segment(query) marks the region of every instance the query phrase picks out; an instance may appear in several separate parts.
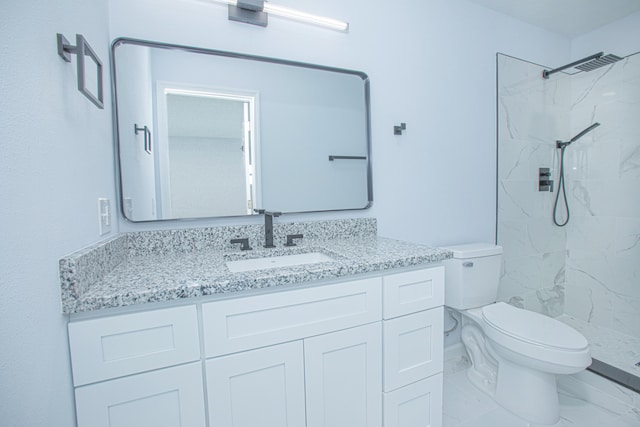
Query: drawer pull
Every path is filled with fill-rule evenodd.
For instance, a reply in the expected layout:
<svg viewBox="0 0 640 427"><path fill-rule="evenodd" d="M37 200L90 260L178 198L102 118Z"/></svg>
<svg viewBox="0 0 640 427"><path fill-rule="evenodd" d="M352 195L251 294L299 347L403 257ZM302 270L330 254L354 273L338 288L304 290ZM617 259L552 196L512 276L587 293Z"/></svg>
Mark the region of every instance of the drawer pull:
<svg viewBox="0 0 640 427"><path fill-rule="evenodd" d="M472 262L465 262L461 265L463 265L463 267L470 268L474 266L474 263Z"/></svg>

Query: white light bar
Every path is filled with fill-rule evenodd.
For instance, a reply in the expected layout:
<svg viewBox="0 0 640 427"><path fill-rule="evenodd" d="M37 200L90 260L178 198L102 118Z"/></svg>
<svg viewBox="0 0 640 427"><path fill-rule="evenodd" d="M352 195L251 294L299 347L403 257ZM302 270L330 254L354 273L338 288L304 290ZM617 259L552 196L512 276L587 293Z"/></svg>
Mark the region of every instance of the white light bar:
<svg viewBox="0 0 640 427"><path fill-rule="evenodd" d="M316 15L281 6L269 2L265 2L263 11L278 16L298 21L320 26L339 31L348 32L349 28L349 23L326 17Z"/></svg>
<svg viewBox="0 0 640 427"><path fill-rule="evenodd" d="M345 32L349 32L349 23L335 19L312 14L300 11L290 8L278 5L265 1L264 3L263 12L296 21L319 26L334 30ZM227 4L233 6L237 6L237 0L209 0L218 3Z"/></svg>

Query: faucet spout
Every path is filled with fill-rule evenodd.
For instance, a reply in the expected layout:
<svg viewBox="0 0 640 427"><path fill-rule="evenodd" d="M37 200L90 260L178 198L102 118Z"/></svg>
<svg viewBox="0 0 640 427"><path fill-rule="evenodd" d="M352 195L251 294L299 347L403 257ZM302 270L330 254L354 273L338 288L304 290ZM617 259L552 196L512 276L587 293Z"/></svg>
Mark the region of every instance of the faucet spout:
<svg viewBox="0 0 640 427"><path fill-rule="evenodd" d="M273 243L273 217L278 217L283 213L274 211L269 211L262 209L256 209L255 211L260 214L264 214L265 222L265 241L264 248L274 248L275 246Z"/></svg>

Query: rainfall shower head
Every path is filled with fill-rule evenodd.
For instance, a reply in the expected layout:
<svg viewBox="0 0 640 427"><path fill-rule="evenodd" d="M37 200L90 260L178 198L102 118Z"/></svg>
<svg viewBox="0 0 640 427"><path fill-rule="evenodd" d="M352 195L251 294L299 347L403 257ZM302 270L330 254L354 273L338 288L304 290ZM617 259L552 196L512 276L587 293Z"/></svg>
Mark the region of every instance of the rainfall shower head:
<svg viewBox="0 0 640 427"><path fill-rule="evenodd" d="M581 138L588 133L599 126L600 126L600 123L596 122L590 126L579 133L568 141L567 142L557 141L556 142L557 149L558 148L564 149L567 146Z"/></svg>
<svg viewBox="0 0 640 427"><path fill-rule="evenodd" d="M618 61L622 60L624 58L611 54L607 54L609 55L601 56L592 60L580 65L575 66L574 68L584 71L588 72L604 66L609 65Z"/></svg>
<svg viewBox="0 0 640 427"><path fill-rule="evenodd" d="M591 71L604 66L612 64L623 59L624 58L612 54L604 55L603 51L590 56L555 69L551 70L544 70L542 74L544 79L548 79L551 74L573 67L581 71Z"/></svg>

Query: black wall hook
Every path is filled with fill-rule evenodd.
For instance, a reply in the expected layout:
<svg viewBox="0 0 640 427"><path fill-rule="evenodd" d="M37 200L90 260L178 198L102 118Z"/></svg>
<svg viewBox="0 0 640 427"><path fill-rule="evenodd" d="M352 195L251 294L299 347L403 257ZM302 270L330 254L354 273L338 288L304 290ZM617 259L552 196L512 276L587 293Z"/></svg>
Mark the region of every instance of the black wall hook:
<svg viewBox="0 0 640 427"><path fill-rule="evenodd" d="M399 125L394 126L394 135L402 135L403 131L406 130L406 123L402 123Z"/></svg>

